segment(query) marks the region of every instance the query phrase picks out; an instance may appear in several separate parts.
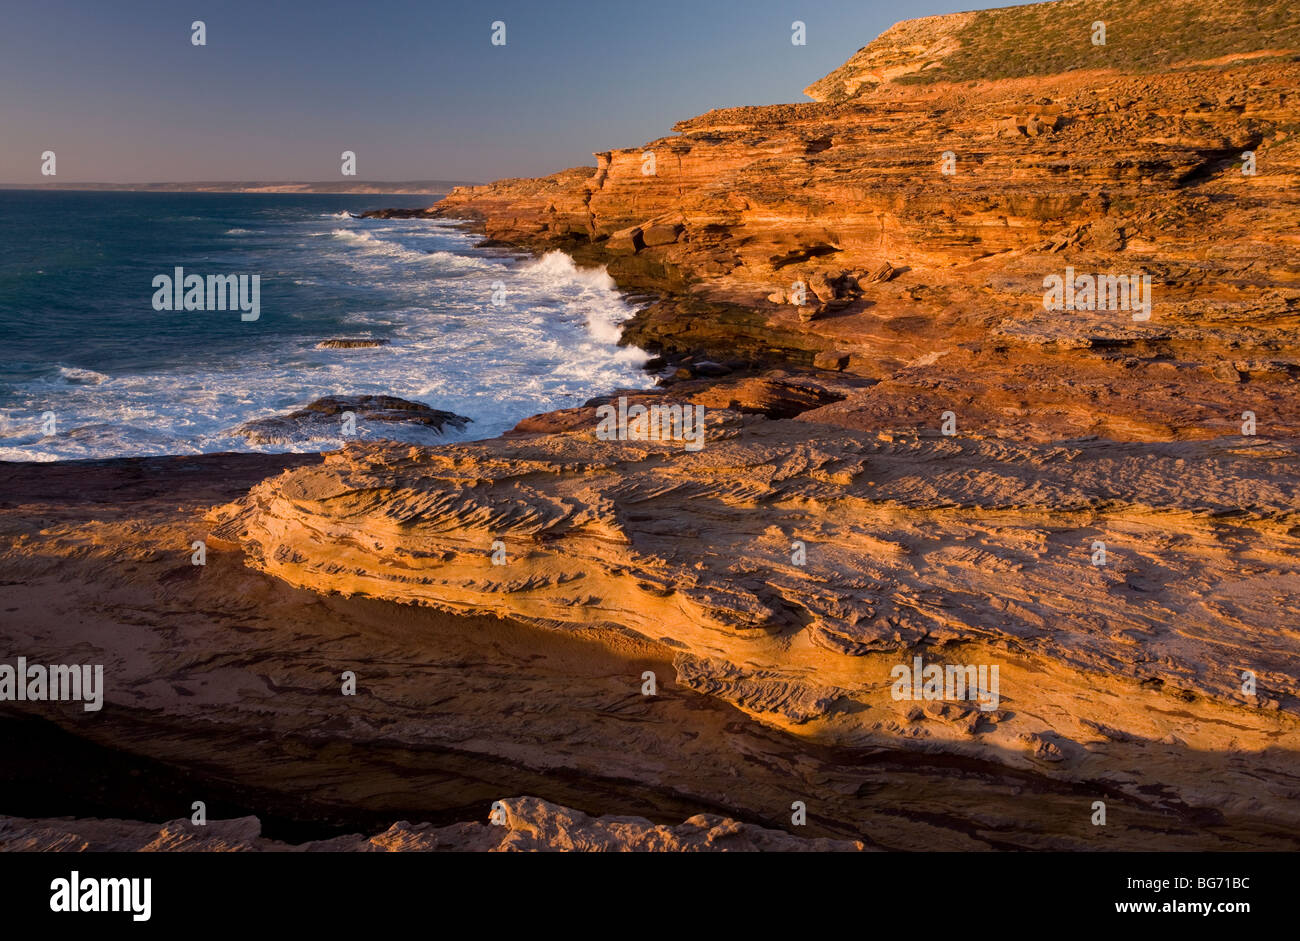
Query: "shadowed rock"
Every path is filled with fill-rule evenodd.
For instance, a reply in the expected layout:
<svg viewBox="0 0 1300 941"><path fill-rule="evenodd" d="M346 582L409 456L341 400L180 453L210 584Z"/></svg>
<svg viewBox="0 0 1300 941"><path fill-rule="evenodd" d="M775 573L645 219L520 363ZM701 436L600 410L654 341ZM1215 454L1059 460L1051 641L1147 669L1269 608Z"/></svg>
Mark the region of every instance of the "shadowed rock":
<svg viewBox="0 0 1300 941"><path fill-rule="evenodd" d="M347 349L374 348L387 345L389 341L384 338L364 338L350 339L342 338L324 340L317 344L317 348L324 349Z"/></svg>
<svg viewBox="0 0 1300 941"><path fill-rule="evenodd" d="M656 825L642 817L592 816L532 797L520 797L498 801L499 823L466 822L443 827L399 821L383 832L370 836L346 836L294 845L261 837L261 826L256 817L211 821L199 828L185 818L160 825L126 820L72 819L42 820L0 816L0 851L45 852L505 852L571 851L588 852L691 852L766 851L796 852L863 851L862 842L801 837L709 814L694 815L677 826Z"/></svg>

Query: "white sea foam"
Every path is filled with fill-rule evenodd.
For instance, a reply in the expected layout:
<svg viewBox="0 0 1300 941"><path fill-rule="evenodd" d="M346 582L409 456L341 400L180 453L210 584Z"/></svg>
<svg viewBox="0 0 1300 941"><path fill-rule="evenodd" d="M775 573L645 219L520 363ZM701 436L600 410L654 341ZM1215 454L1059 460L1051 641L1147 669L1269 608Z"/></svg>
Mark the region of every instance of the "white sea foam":
<svg viewBox="0 0 1300 941"><path fill-rule="evenodd" d="M57 375L59 379L69 384L92 385L97 385L108 379L107 375L93 370L74 367L59 366Z"/></svg>
<svg viewBox="0 0 1300 941"><path fill-rule="evenodd" d="M338 228L331 232L332 237L351 244L369 252L407 260L421 260L423 253L404 246L399 242L384 239L369 231Z"/></svg>
<svg viewBox="0 0 1300 941"><path fill-rule="evenodd" d="M632 313L618 294L613 280L604 268L578 267L569 256L559 251L552 251L520 268L521 275L536 278L543 288L558 292L565 297L567 309L584 317L587 330L593 340L602 345L616 346L621 336L620 326ZM647 357L640 350L625 349L626 357L643 363Z"/></svg>
<svg viewBox="0 0 1300 941"><path fill-rule="evenodd" d="M490 269L497 266L483 259L446 251L434 250L427 253L424 257L424 261L443 267L468 270L473 269Z"/></svg>
<svg viewBox="0 0 1300 941"><path fill-rule="evenodd" d="M296 223L268 248L259 248L259 263L283 272L282 282L346 299L346 311L310 335L254 343L228 361L208 356L160 370L109 375L72 366L19 386L16 405L0 409L0 460L40 460L148 454L178 454L224 450L311 451L339 447L344 439L307 432L272 444L252 444L233 431L250 419L283 414L324 395L390 394L473 418L465 432L439 437L422 425L359 425L361 439L382 435L421 444L496 436L528 415L576 405L604 391L649 385L643 351L617 346L620 323L632 314L604 269L580 268L558 251L536 259L472 248L478 237L451 224L420 220L322 219ZM321 339L349 335L384 337L390 343L373 349L316 349ZM262 311L264 320L312 317L310 310ZM44 436L40 417L48 408L57 414L57 434ZM493 283L506 285L505 304L492 304Z"/></svg>
<svg viewBox="0 0 1300 941"><path fill-rule="evenodd" d="M579 268L570 257L561 251L551 251L540 257L521 266L521 272L536 276L544 282L561 285L578 284L596 291L614 292L615 284L604 268Z"/></svg>
<svg viewBox="0 0 1300 941"><path fill-rule="evenodd" d="M373 231L338 228L331 232L332 237L360 248L364 251L410 262L459 270L484 269L494 267L487 260L444 250L414 248L395 238L385 238Z"/></svg>

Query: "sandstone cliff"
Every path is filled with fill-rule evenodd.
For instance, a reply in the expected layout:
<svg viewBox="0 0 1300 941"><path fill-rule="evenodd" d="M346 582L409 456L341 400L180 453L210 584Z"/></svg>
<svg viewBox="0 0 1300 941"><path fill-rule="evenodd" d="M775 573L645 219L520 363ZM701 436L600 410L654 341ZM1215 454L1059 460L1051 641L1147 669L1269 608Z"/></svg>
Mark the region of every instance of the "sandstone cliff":
<svg viewBox="0 0 1300 941"><path fill-rule="evenodd" d="M1274 434L1300 430L1297 238L1300 25L1284 0L1224 6L1193 0L1160 3L1065 1L899 23L807 91L817 102L719 110L680 122L673 137L596 154L597 165L540 178L458 188L428 213L476 220L491 239L603 262L626 289L664 294L627 329L626 340L654 349L814 363L883 380L855 405L855 428L925 427L945 408L964 416L968 428L1051 438L1089 433L1132 440L1219 436L1238 427L1242 411L1254 411ZM1044 311L1044 277L1079 272L1151 277L1153 306L1149 320L1135 321L1125 311ZM1106 23L1106 45L1092 44L1093 21ZM1254 155L1254 175L1242 174L1247 152ZM796 282L807 287L803 305L791 291Z"/></svg>

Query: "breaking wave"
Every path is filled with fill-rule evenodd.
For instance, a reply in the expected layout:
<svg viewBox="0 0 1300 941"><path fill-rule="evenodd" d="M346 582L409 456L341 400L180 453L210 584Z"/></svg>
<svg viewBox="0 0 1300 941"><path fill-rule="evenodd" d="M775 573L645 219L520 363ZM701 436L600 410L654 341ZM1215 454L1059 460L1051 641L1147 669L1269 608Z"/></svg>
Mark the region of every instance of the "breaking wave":
<svg viewBox="0 0 1300 941"><path fill-rule="evenodd" d="M580 267L559 251L536 258L474 246L478 239L451 220L384 220L317 212L270 224L251 218L228 230L256 236L224 241L207 264L213 271L263 271L262 314L257 327L241 327L213 312L155 318L126 307L116 331L140 331L132 368L98 370L75 364L52 364L37 377L0 382L0 460L40 460L241 450L320 450L338 446L336 439L305 439L253 444L234 431L245 421L285 413L325 395L392 394L472 418L460 439L494 437L529 415L574 406L609 389L647 386L644 351L619 346L620 326L633 313L604 269ZM431 443L426 426L394 424L383 435L412 443ZM325 338L385 338L385 345L366 348L319 349ZM40 417L51 410L58 416L56 434L46 435ZM222 330L240 339L222 346ZM148 354L156 348L158 365L149 366Z"/></svg>

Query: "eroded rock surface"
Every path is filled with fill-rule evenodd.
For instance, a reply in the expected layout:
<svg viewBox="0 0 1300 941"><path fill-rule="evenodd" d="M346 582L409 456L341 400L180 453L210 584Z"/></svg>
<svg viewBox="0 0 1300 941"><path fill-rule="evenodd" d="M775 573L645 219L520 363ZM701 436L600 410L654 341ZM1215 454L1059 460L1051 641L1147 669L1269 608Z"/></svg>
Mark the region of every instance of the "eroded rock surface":
<svg viewBox="0 0 1300 941"><path fill-rule="evenodd" d="M660 296L627 325L625 339L664 353L665 385L627 399L706 408L706 446L595 439L596 408L620 394L523 421L504 439L439 447L355 446L323 458L249 456L0 467L0 600L9 650L46 661L103 662L108 680L102 714L34 702L6 712L0 733L42 759L2 768L17 833L53 846L91 839L174 843L184 832L151 824L99 832L45 820L52 781L104 818L104 805L140 807L133 819L170 820L201 798L235 808L218 839L232 846L264 839L246 817L252 807L285 847L329 842L285 836L299 825L328 826L335 848L462 847L782 845L794 801L807 802L807 837L896 849L1295 849L1300 847L1300 503L1300 290L1296 262L1298 26L1288 5L1069 1L899 23L809 90L811 103L719 110L678 124L674 137L597 155L597 166L458 190L433 209L398 214L472 219L490 243L564 252L607 267L624 289ZM1044 278L1069 272L1152 278L1151 311L1045 309ZM922 663L999 669L996 699L895 697L894 670ZM466 823L513 794L536 794L550 804L512 803L508 832ZM70 775L47 740L57 733L98 749ZM189 562L194 539L209 543L206 567ZM1109 44L1088 41L1095 19L1108 22ZM127 764L122 776L97 775L111 757ZM357 695L340 694L343 671L357 674Z"/></svg>
<svg viewBox="0 0 1300 941"><path fill-rule="evenodd" d="M707 447L691 454L678 443L597 441L589 430L521 437L436 449L352 449L264 483L213 515L213 539L241 545L254 566L299 587L498 616L568 631L598 628L671 649L677 685L730 703L764 723L837 746L916 745L995 760L1072 781L1104 779L1141 789L1157 765L1162 786L1188 804L1272 806L1294 828L1300 820L1282 806L1297 782L1300 579L1296 442L1245 438L1162 444L1122 444L1094 439L1039 445L1002 440L860 434L802 421L779 421L711 412ZM1000 697L995 705L898 701L891 692L891 669L919 657L926 663L999 665ZM1256 694L1243 695L1243 670L1258 678ZM492 564L496 541L505 546L506 565Z"/></svg>
<svg viewBox="0 0 1300 941"><path fill-rule="evenodd" d="M1300 83L1300 25L1284 0L1230 9L1196 0L1160 3L1071 1L910 20L893 27L808 91L816 102L718 110L678 123L674 136L596 154L597 167L457 189L425 215L473 219L494 243L568 251L581 261L604 264L623 288L663 294L628 326L625 340L656 350L784 358L882 380L839 414L848 425L871 430L934 427L941 411L954 410L972 431L1049 439L1094 434L1129 440L1212 437L1233 433L1249 410L1275 435L1300 433L1300 287L1295 226L1300 214L1300 139L1294 90ZM1044 310L1046 276L1150 276L1150 319L1135 322L1132 310ZM1097 19L1107 23L1109 43L1093 45L1089 29Z"/></svg>
<svg viewBox="0 0 1300 941"><path fill-rule="evenodd" d="M480 485L502 500L523 480L544 508L560 490L599 492L614 482L575 479L595 444L576 432L428 451L344 455L319 469L320 455L220 455L0 467L0 596L8 661L103 663L104 709L86 714L77 703L8 703L0 720L0 747L24 760L0 766L7 812L22 817L177 819L201 798L213 820L258 815L268 838L294 844L350 833L380 833L398 819L444 826L485 817L492 802L525 793L594 815L639 816L670 827L701 812L773 829L894 849L1296 849L1295 715L1278 672L1291 670L1281 636L1291 629L1293 536L1272 534L1274 496L1263 486L1257 513L1197 512L1175 478L1140 491L1150 507L1112 506L1120 538L1108 541L1120 571L1093 568L1076 528L1089 511L1054 521L1044 501L1074 493L1057 478L988 515L942 502L962 495L962 477L989 441L885 441L834 431L832 464L805 445L776 467L761 467L767 445L791 448L806 423L729 415L735 439L710 439L732 462L719 500L708 496L726 461L674 470L681 455L601 441L605 468L626 463L632 486L662 488L667 508L695 491L681 517L657 519L652 490L631 496L609 539L564 532L552 551L534 545L526 518L513 533L484 513L482 524L504 534L509 566L488 567L488 545L450 530L431 539L449 546L445 560L394 555L375 572L348 532L387 500L428 499L417 478L456 465L465 473L425 517L450 523ZM852 636L937 624L945 600L958 605L942 645L888 638L858 656L791 624L809 611L833 610L790 561L786 533L746 536L772 507L745 514L774 481L776 521L840 504L807 540L809 568L826 578L830 557L879 559L858 576L873 583L845 604L863 617ZM312 481L301 521L319 515L327 479L341 520L313 538L266 515L305 555L275 565L312 574L314 591L246 566L244 547L210 539L205 567L192 565L192 544L213 528L203 515L284 468L256 491L259 504ZM888 667L918 653L928 661L1001 665L999 709L984 712L969 702L894 701ZM346 590L419 592L426 602L492 597L492 611L521 610L530 621L338 594L330 585ZM551 580L568 554L581 563L592 623L578 627ZM657 596L657 624L617 625L625 612L683 568L693 570L680 591ZM1233 700L1219 669L1258 662L1262 705ZM956 460L928 507L921 447L948 447ZM1195 550L1211 561L1190 586L1165 579L1164 558L1179 572ZM876 506L850 478L863 464L893 491ZM1230 477L1259 462L1281 471L1293 458L1220 455ZM366 505L357 489L390 462L394 473ZM1018 545L1019 573L988 558L1001 543ZM1102 617L1118 609L1126 630L1108 639ZM1206 600L1228 614L1204 637ZM749 620L765 607L780 611L772 631ZM791 829L792 802L807 803L807 828ZM1073 599L1105 604L1093 624ZM1090 824L1095 800L1109 807L1106 827ZM340 695L343 671L356 673L357 695ZM524 443L518 481L508 475L516 443ZM335 572L319 561L332 544L340 556ZM861 529L833 532L858 508ZM732 538L717 523L751 518ZM385 546L401 547L401 533L375 532ZM658 678L655 696L642 694L647 670ZM1102 470L1102 451L1075 458ZM531 569L537 588L512 583ZM769 589L746 570L774 575ZM432 538L412 517L418 542Z"/></svg>
<svg viewBox="0 0 1300 941"><path fill-rule="evenodd" d="M468 822L441 827L400 821L374 836L345 836L294 845L261 837L261 825L256 817L209 821L201 827L184 818L159 825L125 820L0 818L0 851L81 852L415 852L442 851L503 852L570 851L595 852L859 851L865 848L860 842L799 837L708 814L695 815L676 826L656 825L640 817L592 816L532 797L502 799L495 810L500 823Z"/></svg>

